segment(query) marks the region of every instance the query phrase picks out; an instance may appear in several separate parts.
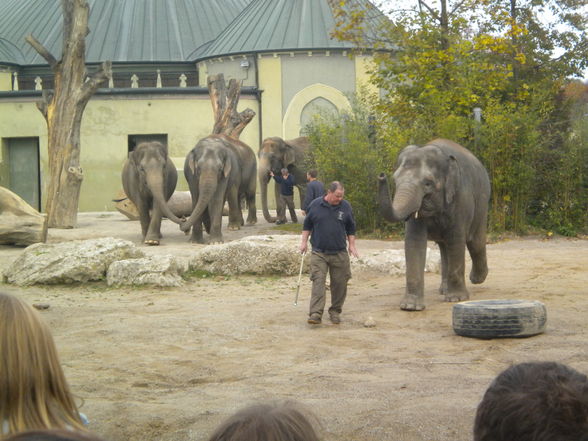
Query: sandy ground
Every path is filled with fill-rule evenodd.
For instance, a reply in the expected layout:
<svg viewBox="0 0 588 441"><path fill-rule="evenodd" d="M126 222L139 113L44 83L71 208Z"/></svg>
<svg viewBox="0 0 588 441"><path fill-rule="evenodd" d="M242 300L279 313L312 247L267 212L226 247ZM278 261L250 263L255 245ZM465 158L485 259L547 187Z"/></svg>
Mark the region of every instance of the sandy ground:
<svg viewBox="0 0 588 441"><path fill-rule="evenodd" d="M68 380L91 422L91 430L112 441L135 440L205 440L216 425L243 405L262 400L280 398L299 400L320 418L322 440L433 440L470 441L475 408L493 377L512 363L533 360L557 360L587 373L588 244L585 240L553 239L522 239L488 245L490 273L484 285L469 286L473 299L536 299L546 303L548 314L547 333L524 339L477 340L455 336L451 323L452 304L442 302L437 293L439 274L426 274L426 311L410 313L397 309L405 284L404 278L372 273L354 274L340 326L325 324L313 327L306 323L310 283L304 277L298 307L293 304L297 277L221 277L190 280L182 289L128 288L112 289L100 282L86 285L20 288L3 284L0 289L19 295L31 302L46 302L52 306L41 314L51 324ZM85 214L79 216L79 228L72 230L50 230L49 241L106 236L121 237L139 243L139 225L117 213ZM161 247L144 247L145 252L188 255L200 245L190 245L174 224L165 221ZM248 235L277 233L261 216L257 226L225 234L225 241ZM403 243L360 240L358 250L401 248ZM0 246L0 269L23 250ZM372 329L362 325L370 315L377 323Z"/></svg>

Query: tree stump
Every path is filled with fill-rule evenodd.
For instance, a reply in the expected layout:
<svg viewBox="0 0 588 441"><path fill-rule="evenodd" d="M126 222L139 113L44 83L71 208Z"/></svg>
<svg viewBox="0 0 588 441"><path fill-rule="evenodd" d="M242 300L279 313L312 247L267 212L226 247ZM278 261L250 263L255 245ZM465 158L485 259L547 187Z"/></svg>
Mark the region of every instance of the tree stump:
<svg viewBox="0 0 588 441"><path fill-rule="evenodd" d="M0 187L0 244L7 244L25 246L40 242L46 242L47 234L47 219L45 215L40 213L17 195L4 187Z"/></svg>

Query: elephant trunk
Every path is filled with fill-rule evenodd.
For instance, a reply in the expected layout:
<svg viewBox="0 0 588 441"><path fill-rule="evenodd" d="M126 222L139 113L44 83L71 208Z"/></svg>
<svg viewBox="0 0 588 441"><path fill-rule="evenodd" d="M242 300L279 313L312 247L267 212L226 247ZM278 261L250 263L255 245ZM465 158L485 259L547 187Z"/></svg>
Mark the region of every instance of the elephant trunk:
<svg viewBox="0 0 588 441"><path fill-rule="evenodd" d="M267 195L268 185L271 178L269 174L271 167L270 163L267 158L261 156L258 166L258 177L260 184L261 199L262 205L263 216L267 222L272 223L276 221L275 217L270 216L268 206L268 202Z"/></svg>
<svg viewBox="0 0 588 441"><path fill-rule="evenodd" d="M387 179L384 173L381 173L378 178L378 200L379 210L381 214L387 221L392 222L397 222L401 219L396 218L394 215Z"/></svg>
<svg viewBox="0 0 588 441"><path fill-rule="evenodd" d="M218 187L218 176L209 176L205 173L201 173L199 177L199 183L198 200L190 216L186 219L185 223L181 225L181 229L186 232L198 222L201 222L202 216L205 211L208 207Z"/></svg>
<svg viewBox="0 0 588 441"><path fill-rule="evenodd" d="M392 211L397 220L407 220L412 213L417 213L421 206L423 196L423 193L418 184L410 183L405 183L397 186L392 205Z"/></svg>
<svg viewBox="0 0 588 441"><path fill-rule="evenodd" d="M154 203L161 211L163 215L173 222L177 224L182 224L183 220L177 217L172 211L169 207L166 200L164 196L164 185L163 176L150 174L149 173L146 177L147 185L151 192L153 197Z"/></svg>
<svg viewBox="0 0 588 441"><path fill-rule="evenodd" d="M397 186L393 202L391 199L386 176L382 173L378 178L379 182L378 189L378 198L380 213L387 221L394 222L399 222L404 221L413 213L417 212L420 207L422 196L418 189L418 185L414 185L409 183Z"/></svg>

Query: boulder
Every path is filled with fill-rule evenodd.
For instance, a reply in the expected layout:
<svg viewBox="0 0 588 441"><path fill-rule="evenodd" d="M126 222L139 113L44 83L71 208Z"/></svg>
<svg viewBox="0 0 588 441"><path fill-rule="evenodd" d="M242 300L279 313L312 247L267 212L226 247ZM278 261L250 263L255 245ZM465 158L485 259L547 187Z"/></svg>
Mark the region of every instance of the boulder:
<svg viewBox="0 0 588 441"><path fill-rule="evenodd" d="M192 258L189 264L191 269L197 269L206 271L216 274L230 275L239 274L271 275L297 275L300 269L301 257L298 248L300 241L299 236L289 235L269 235L267 236L250 236L224 244L212 245L202 248ZM309 255L306 255L305 267L308 267Z"/></svg>
<svg viewBox="0 0 588 441"><path fill-rule="evenodd" d="M132 242L114 238L100 238L88 240L77 240L53 244L40 243L29 246L22 253L4 272L4 278L6 282L23 286L37 284L62 284L100 280L104 280L108 268L113 261L144 257L143 253Z"/></svg>
<svg viewBox="0 0 588 441"><path fill-rule="evenodd" d="M352 259L352 271L370 270L378 272L383 272L392 275L402 275L406 273L406 269L405 254L404 250L391 249L366 253L361 253L360 259ZM435 273L439 273L440 269L440 252L436 249L432 249L428 247L425 267L425 271Z"/></svg>
<svg viewBox="0 0 588 441"><path fill-rule="evenodd" d="M161 256L153 256L137 259L128 259L113 262L109 267L106 275L107 285L151 285L165 287L176 287L184 285L181 275L187 270L182 263L170 255L163 255Z"/></svg>
<svg viewBox="0 0 588 441"><path fill-rule="evenodd" d="M264 236L251 236L225 244L211 245L203 248L194 255L189 264L191 269L203 270L216 274L230 275L243 274L273 275L277 274L288 275L297 275L300 269L300 262L301 256L299 252L300 236L296 235L268 235ZM360 251L360 259L351 258L351 266L352 272L366 270L385 273L393 275L403 275L406 271L404 250L390 250L367 252ZM425 271L438 273L440 268L440 252L436 249L428 248ZM308 273L309 269L310 253L305 256L303 272Z"/></svg>

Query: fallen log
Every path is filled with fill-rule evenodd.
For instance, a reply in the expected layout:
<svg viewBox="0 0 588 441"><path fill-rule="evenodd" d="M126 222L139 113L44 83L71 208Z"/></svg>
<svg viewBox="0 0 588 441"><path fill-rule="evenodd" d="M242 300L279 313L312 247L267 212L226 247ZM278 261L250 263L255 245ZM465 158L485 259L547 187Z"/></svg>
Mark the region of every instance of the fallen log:
<svg viewBox="0 0 588 441"><path fill-rule="evenodd" d="M0 244L26 246L36 243L42 242L46 242L47 236L47 218L45 214L41 214L20 197L11 191L5 188L0 186Z"/></svg>

